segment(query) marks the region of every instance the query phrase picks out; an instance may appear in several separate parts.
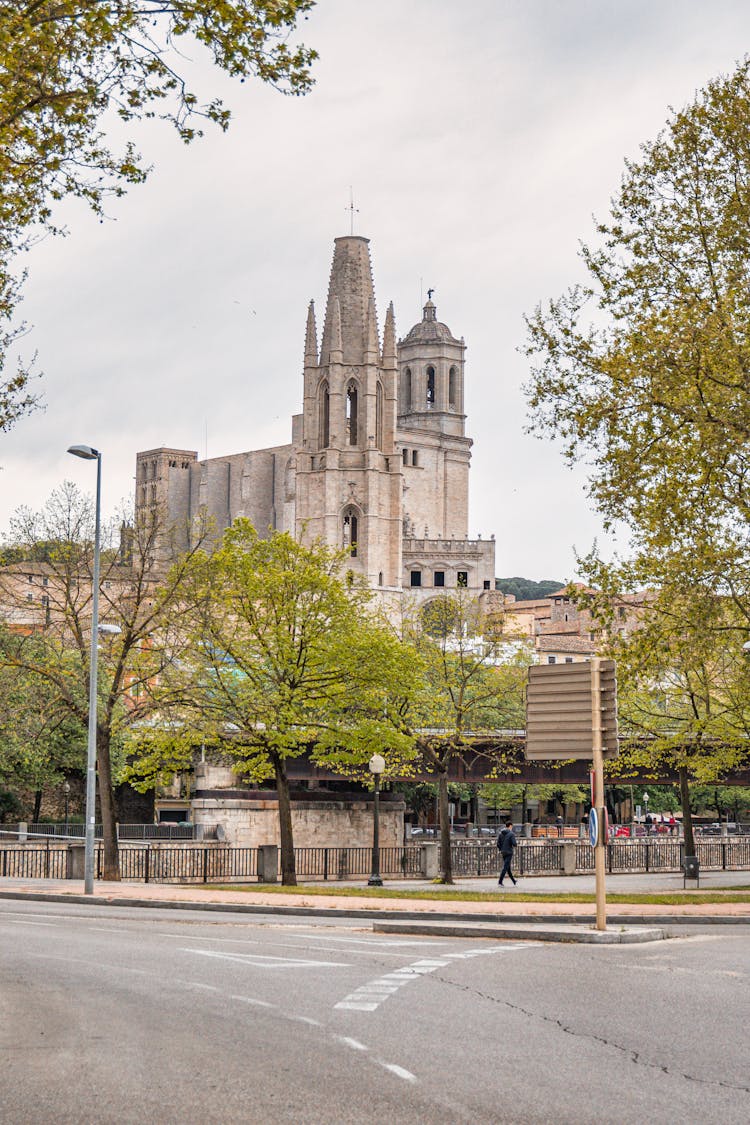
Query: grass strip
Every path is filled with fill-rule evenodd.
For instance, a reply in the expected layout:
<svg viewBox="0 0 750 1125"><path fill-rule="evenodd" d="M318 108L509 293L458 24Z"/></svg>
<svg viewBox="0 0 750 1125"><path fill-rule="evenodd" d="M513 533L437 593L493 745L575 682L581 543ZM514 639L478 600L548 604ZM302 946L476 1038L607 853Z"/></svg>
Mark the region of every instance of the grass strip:
<svg viewBox="0 0 750 1125"><path fill-rule="evenodd" d="M516 893L463 891L449 888L431 890L333 886L327 887L304 885L290 887L277 884L244 884L228 885L208 885L206 889L250 893L304 895L308 896L349 897L414 901L512 902L537 903L572 903L593 904L596 900L595 894L571 892L567 893ZM728 903L750 904L750 893L692 891L687 892L607 894L607 903L638 905L704 905Z"/></svg>

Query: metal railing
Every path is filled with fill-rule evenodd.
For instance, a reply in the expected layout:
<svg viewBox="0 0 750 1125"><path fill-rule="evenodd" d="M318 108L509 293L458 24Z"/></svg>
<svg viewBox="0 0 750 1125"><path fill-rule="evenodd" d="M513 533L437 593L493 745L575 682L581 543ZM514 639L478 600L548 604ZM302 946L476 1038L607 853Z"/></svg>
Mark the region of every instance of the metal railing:
<svg viewBox="0 0 750 1125"><path fill-rule="evenodd" d="M119 840L182 840L191 841L217 838L217 825L198 825L190 823L154 823L117 824L117 835ZM7 839L16 840L20 837L30 839L50 838L57 839L83 840L85 835L85 826L81 823L29 823L25 825L17 824L0 825L0 841ZM103 833L102 825L98 823L95 827L95 839L102 839Z"/></svg>
<svg viewBox="0 0 750 1125"><path fill-rule="evenodd" d="M171 846L156 842L143 844L125 843L119 849L120 872L124 880L165 883L197 883L247 881L258 878L258 848L223 845L184 843ZM607 846L607 868L610 873L680 872L684 856L684 843L675 839L641 839L610 842ZM0 878L67 878L69 845L50 837L43 843L0 843ZM372 856L370 847L332 848L295 848L296 872L300 878L334 881L363 877L370 873ZM594 851L588 841L520 841L514 857L514 868L518 875L556 875L563 872L565 849L575 848L575 873L592 872L594 868ZM750 836L698 840L695 852L703 870L750 870ZM450 849L454 876L472 877L497 876L502 860L496 845L489 844L456 844ZM390 877L419 878L423 870L423 846L380 848L380 873ZM101 879L103 867L103 848L97 843L95 855L95 875Z"/></svg>

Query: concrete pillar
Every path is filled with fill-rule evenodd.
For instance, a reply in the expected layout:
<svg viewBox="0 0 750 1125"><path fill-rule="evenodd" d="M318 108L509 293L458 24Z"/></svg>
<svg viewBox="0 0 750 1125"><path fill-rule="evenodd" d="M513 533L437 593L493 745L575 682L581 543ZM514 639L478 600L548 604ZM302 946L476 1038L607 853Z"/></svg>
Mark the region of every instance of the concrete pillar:
<svg viewBox="0 0 750 1125"><path fill-rule="evenodd" d="M576 871L576 842L568 840L563 842L562 846L563 850L563 866L562 873L565 875L575 875Z"/></svg>
<svg viewBox="0 0 750 1125"><path fill-rule="evenodd" d="M274 844L259 846L257 866L258 872L258 879L259 883L273 884L278 881L278 846Z"/></svg>
<svg viewBox="0 0 750 1125"><path fill-rule="evenodd" d="M83 880L85 876L85 844L71 844L67 846L66 869L66 879L74 879Z"/></svg>
<svg viewBox="0 0 750 1125"><path fill-rule="evenodd" d="M422 878L431 880L439 877L439 845L436 843L427 843L422 845L421 870Z"/></svg>
<svg viewBox="0 0 750 1125"><path fill-rule="evenodd" d="M522 832L523 838L531 839L532 835L532 823L527 821L523 824L522 828Z"/></svg>
<svg viewBox="0 0 750 1125"><path fill-rule="evenodd" d="M19 843L23 842L24 843L28 842L28 826L27 822L19 822L18 827L18 841Z"/></svg>

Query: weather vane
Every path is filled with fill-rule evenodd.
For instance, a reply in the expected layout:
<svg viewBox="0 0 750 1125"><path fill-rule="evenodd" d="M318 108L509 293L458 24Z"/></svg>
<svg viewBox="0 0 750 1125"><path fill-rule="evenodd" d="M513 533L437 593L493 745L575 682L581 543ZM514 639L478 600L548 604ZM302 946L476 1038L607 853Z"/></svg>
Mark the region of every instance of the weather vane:
<svg viewBox="0 0 750 1125"><path fill-rule="evenodd" d="M432 301L432 296L434 292L434 288L428 288L427 292L428 298L428 300Z"/></svg>
<svg viewBox="0 0 750 1125"><path fill-rule="evenodd" d="M353 196L353 190L350 185L350 201L349 206L345 209L350 212L350 234L353 235L354 231L354 217L355 213L359 213L359 209L354 207Z"/></svg>

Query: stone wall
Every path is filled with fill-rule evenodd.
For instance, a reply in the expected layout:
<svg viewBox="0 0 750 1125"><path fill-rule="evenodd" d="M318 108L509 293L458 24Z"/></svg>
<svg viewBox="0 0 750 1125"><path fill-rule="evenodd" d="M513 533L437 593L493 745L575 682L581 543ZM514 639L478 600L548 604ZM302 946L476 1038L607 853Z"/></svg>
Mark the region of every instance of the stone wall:
<svg viewBox="0 0 750 1125"><path fill-rule="evenodd" d="M373 800L364 798L360 800L293 800L292 805L292 821L295 847L371 847L373 832ZM277 800L272 795L267 798L234 796L230 797L196 797L192 802L192 819L195 824L221 825L227 843L240 847L256 847L266 844L280 844ZM380 807L380 847L399 846L403 844L404 820L404 803L399 801L382 801Z"/></svg>

